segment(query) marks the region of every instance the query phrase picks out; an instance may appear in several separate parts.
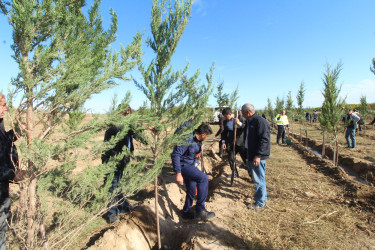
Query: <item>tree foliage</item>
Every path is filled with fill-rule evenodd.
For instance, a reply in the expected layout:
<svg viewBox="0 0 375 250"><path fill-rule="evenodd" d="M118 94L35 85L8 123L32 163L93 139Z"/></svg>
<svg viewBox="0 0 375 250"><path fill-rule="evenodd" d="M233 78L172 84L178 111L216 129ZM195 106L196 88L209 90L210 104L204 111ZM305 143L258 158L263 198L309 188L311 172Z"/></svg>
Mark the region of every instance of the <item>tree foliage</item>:
<svg viewBox="0 0 375 250"><path fill-rule="evenodd" d="M339 62L336 68L332 69L330 65L326 64L326 71L324 74L323 79L324 88L322 92L324 100L321 113L318 118L321 126L322 130L331 133L336 137L341 127L340 123L343 114L342 109L345 103L345 99L340 98L339 95L341 90L341 86L338 86L337 82L343 65Z"/></svg>
<svg viewBox="0 0 375 250"><path fill-rule="evenodd" d="M360 104L359 109L363 115L366 115L368 112L368 106L367 99L365 95L362 95L360 98Z"/></svg>
<svg viewBox="0 0 375 250"><path fill-rule="evenodd" d="M300 86L296 96L297 102L297 106L298 104L297 110L299 115L303 115L303 104L305 96L306 89L305 88L303 80L300 84Z"/></svg>
<svg viewBox="0 0 375 250"><path fill-rule="evenodd" d="M238 92L238 84L236 88L231 94L230 94L228 103L228 107L232 108L231 109L235 108L236 110L237 103L238 97L239 99Z"/></svg>
<svg viewBox="0 0 375 250"><path fill-rule="evenodd" d="M217 93L213 93L215 94L213 95L217 100L217 105L220 107L227 107L229 103L229 95L228 93L224 93L223 90L224 85L224 81L221 81L217 86Z"/></svg>
<svg viewBox="0 0 375 250"><path fill-rule="evenodd" d="M277 96L275 104L275 113L277 114L282 113L280 112L284 109L285 103L284 98L279 98L281 97Z"/></svg>
<svg viewBox="0 0 375 250"><path fill-rule="evenodd" d="M267 100L267 104L266 108L267 116L271 118L274 117L275 113L274 115L274 111L271 100L270 99L269 97Z"/></svg>
<svg viewBox="0 0 375 250"><path fill-rule="evenodd" d="M200 73L198 69L192 77L187 75L188 64L184 69L175 71L170 63L172 56L176 49L183 32L191 17L191 11L192 1L174 1L174 5L168 4L164 1L153 0L153 4L151 16L151 24L152 36L146 42L155 54L155 57L146 68L143 63L139 63L139 69L142 75L142 81L134 80L135 85L144 93L148 100L147 104L150 108L145 108L139 112L143 118L143 122L149 124L153 129L151 140L151 146L153 154L152 175L150 178L157 176L172 152L174 145L182 143L183 137L172 134L174 130L185 121L191 119L192 125L186 129L190 131L201 121L206 112L206 107L209 95L212 93L212 84L213 66L210 72L206 77L207 84L200 84L199 77Z"/></svg>
<svg viewBox="0 0 375 250"><path fill-rule="evenodd" d="M135 66L141 55L141 35L137 34L131 44L126 47L121 46L120 52L113 51L110 46L116 39L117 17L113 11L110 12L112 19L108 30L104 30L99 12L100 1L96 0L85 15L82 11L86 1L53 0L45 1L29 0L0 1L1 13L5 15L13 30L13 58L19 66L19 73L12 81L8 99L14 104L14 100L19 100L19 104L12 114L13 122L18 124L25 136L19 139L20 168L28 171L28 178L20 184L21 199L12 229L16 233L19 245L29 249L35 249L43 242L54 247L66 247L66 237L75 236L85 226L106 209L108 187L100 187L105 175L111 176L120 157L111 160L107 165L97 166L90 165L104 149L110 147L110 142L103 146L92 139L111 122L120 122L120 116L110 116L106 119L99 119L98 115L83 123L83 105L91 96L117 84L117 80L131 80L125 74ZM55 210L55 223L48 232L48 240L39 240L37 235L39 228L43 228L43 219L46 212ZM80 162L86 164L85 169L80 172L74 172ZM86 148L91 148L87 154L83 153ZM125 128L128 122L123 121Z"/></svg>
<svg viewBox="0 0 375 250"><path fill-rule="evenodd" d="M372 66L370 66L370 71L375 74L375 58L373 58L372 61Z"/></svg>
<svg viewBox="0 0 375 250"><path fill-rule="evenodd" d="M288 111L291 111L292 110L294 105L293 102L291 91L289 91L287 97L285 109Z"/></svg>

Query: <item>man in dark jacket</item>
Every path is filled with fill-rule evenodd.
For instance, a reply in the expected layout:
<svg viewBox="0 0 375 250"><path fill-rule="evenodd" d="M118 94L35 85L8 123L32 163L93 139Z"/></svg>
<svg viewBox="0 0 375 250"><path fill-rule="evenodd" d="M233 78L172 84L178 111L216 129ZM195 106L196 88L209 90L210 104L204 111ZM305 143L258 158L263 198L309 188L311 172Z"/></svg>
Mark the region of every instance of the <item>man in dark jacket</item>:
<svg viewBox="0 0 375 250"><path fill-rule="evenodd" d="M115 146L111 149L105 152L104 153L101 158L103 163L107 163L111 158L123 152L123 148L124 146L128 148L130 152L134 152L134 147L133 138L138 140L145 144L147 144L146 140L134 132L131 125L125 136L117 142ZM119 213L128 212L130 209L130 205L127 199L121 193L114 197L109 205L110 208L106 215L109 222L112 223L119 221L118 215ZM109 193L112 194L118 187L121 179L123 175L124 170L130 161L130 156L125 154L123 158L117 163L115 172L112 181L112 185L109 190ZM104 141L108 141L124 130L124 126L119 126L111 125L105 133ZM131 114L131 108L129 106L125 111L121 114L125 116ZM108 181L106 177L105 182Z"/></svg>
<svg viewBox="0 0 375 250"><path fill-rule="evenodd" d="M7 220L10 216L10 206L11 204L9 196L9 181L15 179L15 168L18 164L18 157L14 141L16 141L16 137L13 132L13 130L6 132L4 128L4 123L3 119L5 115L5 113L8 109L5 97L1 92L0 94L0 148L0 249L6 249L6 237L5 235L8 228L7 224Z"/></svg>
<svg viewBox="0 0 375 250"><path fill-rule="evenodd" d="M219 146L219 156L222 157L223 153L222 140L221 136L224 130L224 125L225 117L221 116L219 120L219 129L215 135L215 137L219 137L220 135Z"/></svg>
<svg viewBox="0 0 375 250"><path fill-rule="evenodd" d="M192 219L196 218L205 221L214 217L216 213L208 212L205 208L205 202L208 192L208 184L209 180L207 175L201 171L196 167L200 164L197 159L201 152L202 142L213 132L210 126L204 123L203 123L194 131L196 135L187 140L185 145L180 145L175 147L171 155L173 168L176 173L176 182L182 186L185 181L186 188L187 190L185 203L182 212L182 217L185 219ZM198 192L197 197L197 202L195 207L196 215L190 211L193 203L196 192Z"/></svg>
<svg viewBox="0 0 375 250"><path fill-rule="evenodd" d="M247 153L244 145L243 128L244 130L246 120L242 116L235 118L231 109L230 108L226 108L222 110L222 114L225 119L223 123L224 130L221 135L223 149L226 149L229 156L229 163L232 170L233 171L235 156L233 151L234 133L235 124L237 124L236 140L235 151L236 154L239 153L244 163L246 163ZM235 178L239 174L235 171Z"/></svg>
<svg viewBox="0 0 375 250"><path fill-rule="evenodd" d="M270 154L270 126L268 122L256 113L253 104L246 104L242 106L242 113L246 120L246 125L244 130L245 146L247 149L248 162L249 168L249 172L251 172L253 181L256 187L254 198L255 202L248 205L248 208L256 210L264 207L267 200L266 181L265 177L266 167L266 162L265 160L269 158Z"/></svg>

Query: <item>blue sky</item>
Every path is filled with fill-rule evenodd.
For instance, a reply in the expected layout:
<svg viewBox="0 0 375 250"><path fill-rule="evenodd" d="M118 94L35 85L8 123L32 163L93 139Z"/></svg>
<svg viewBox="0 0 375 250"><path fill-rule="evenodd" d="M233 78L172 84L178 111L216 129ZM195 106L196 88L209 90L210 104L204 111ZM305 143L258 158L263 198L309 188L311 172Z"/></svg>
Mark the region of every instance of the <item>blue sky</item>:
<svg viewBox="0 0 375 250"><path fill-rule="evenodd" d="M375 102L375 76L369 69L372 60L375 56L375 27L374 23L375 1L371 0L313 0L234 0L230 1L220 0L195 0L191 19L172 59L172 63L175 69L183 68L187 60L190 64L190 74L200 67L202 81L213 62L216 62L214 77L215 82L224 81L224 91L230 93L239 85L239 104L252 103L258 109L263 109L269 97L274 104L277 96L284 97L291 90L294 101L301 81L305 83L306 91L304 107L312 107L321 106L323 99L321 92L323 87L322 78L326 63L334 67L340 61L344 64L339 80L342 85L342 96L347 96L348 103L359 103L360 96L365 94L368 102ZM112 6L118 16L118 38L113 47L117 49L120 43L127 45L137 31L144 32L144 39L150 37L150 22L151 0L134 1L102 0L101 9L105 26L109 24L109 10ZM17 74L18 68L11 57L11 29L2 15L0 21L1 38L0 51L2 58L0 62L0 89L6 93L9 80ZM131 105L137 109L145 99L143 93L136 89L132 82L121 82L119 86L93 97L85 106L93 112L106 112L114 93L118 93L118 99L122 98L127 90L131 91L132 99ZM144 43L144 61L149 62L154 56ZM132 75L140 80L138 72L134 71ZM212 107L216 101L213 97L209 100ZM93 1L87 1L88 5Z"/></svg>

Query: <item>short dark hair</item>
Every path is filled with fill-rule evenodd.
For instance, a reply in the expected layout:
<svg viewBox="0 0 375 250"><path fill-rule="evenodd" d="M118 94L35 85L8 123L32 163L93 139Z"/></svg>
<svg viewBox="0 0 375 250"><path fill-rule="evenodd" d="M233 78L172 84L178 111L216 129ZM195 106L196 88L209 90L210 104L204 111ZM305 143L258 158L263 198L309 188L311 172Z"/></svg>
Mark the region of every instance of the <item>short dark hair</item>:
<svg viewBox="0 0 375 250"><path fill-rule="evenodd" d="M122 112L125 113L125 111L130 110L130 113L132 113L132 110L130 105L126 105L125 107L125 104L119 104L117 108L117 110Z"/></svg>
<svg viewBox="0 0 375 250"><path fill-rule="evenodd" d="M231 108L224 108L222 112L223 117L224 116L232 113L232 112Z"/></svg>
<svg viewBox="0 0 375 250"><path fill-rule="evenodd" d="M198 128L194 130L194 132L201 135L202 134L211 135L213 133L211 127L207 124L209 123L206 123L202 122L202 123Z"/></svg>

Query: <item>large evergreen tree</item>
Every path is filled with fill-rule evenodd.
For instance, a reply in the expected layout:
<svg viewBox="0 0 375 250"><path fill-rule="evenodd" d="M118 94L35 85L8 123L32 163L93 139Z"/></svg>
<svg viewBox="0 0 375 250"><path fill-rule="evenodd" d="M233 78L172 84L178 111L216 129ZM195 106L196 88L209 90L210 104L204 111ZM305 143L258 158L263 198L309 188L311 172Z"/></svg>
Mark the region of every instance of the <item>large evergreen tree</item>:
<svg viewBox="0 0 375 250"><path fill-rule="evenodd" d="M324 74L323 79L324 88L322 92L324 100L321 113L318 118L323 131L332 134L333 138L334 148L334 162L336 165L337 143L337 136L341 128L340 122L342 118L342 109L344 106L345 100L340 98L339 95L341 90L341 86L338 86L337 82L342 68L342 64L338 63L337 67L332 70L330 65L326 64L326 71Z"/></svg>
<svg viewBox="0 0 375 250"><path fill-rule="evenodd" d="M153 131L153 134L150 140L150 144L153 154L151 166L155 180L155 191L156 197L158 192L157 177L176 144L182 143L184 138L173 133L178 126L184 122L190 119L191 124L186 130L192 131L195 126L202 121L203 116L206 114L206 107L208 99L212 92L212 81L213 67L206 78L208 84L199 84L199 70L192 76L187 75L188 64L184 69L175 71L171 64L171 58L175 51L183 33L191 17L192 0L185 1L175 0L173 7L171 3L167 4L165 0L153 0L151 16L151 27L152 37L145 41L155 54L155 57L146 68L143 63L139 63L139 68L142 75L142 81L135 80L135 85L144 93L148 100L147 105L140 113L144 118L144 122L149 124ZM156 213L157 228L159 222L158 217L158 213ZM158 230L158 240L160 248L160 235ZM154 200L157 202L158 198Z"/></svg>
<svg viewBox="0 0 375 250"><path fill-rule="evenodd" d="M12 227L19 245L26 249L36 249L44 242L44 247L66 247L65 243L71 243L70 237L74 236L96 216L105 211L108 189L99 188L105 175L114 170L115 158L107 166L93 167L89 165L109 144L102 147L96 142L96 146L89 145L100 130L104 128L109 120L95 118L83 123L83 105L91 96L117 84L115 79L130 80L124 75L136 65L140 55L141 35L136 35L131 45L121 48L120 52L113 51L109 46L116 40L117 15L111 10L112 21L109 30L104 30L99 12L100 0L95 0L86 16L82 11L85 0L60 0L36 1L12 0L14 1L0 1L1 13L5 15L13 30L13 57L19 66L19 73L11 82L11 92L8 99L20 101L12 114L15 123L19 125L25 137L20 139L20 168L28 171L28 178L20 184L20 204L16 210L16 216ZM45 213L55 209L55 214L49 232L50 238L46 238L43 221ZM71 174L79 162L83 162L87 165L81 173ZM84 149L92 146L92 151L88 154L84 154ZM119 116L109 116L112 121L119 120ZM38 240L38 230L44 240Z"/></svg>

